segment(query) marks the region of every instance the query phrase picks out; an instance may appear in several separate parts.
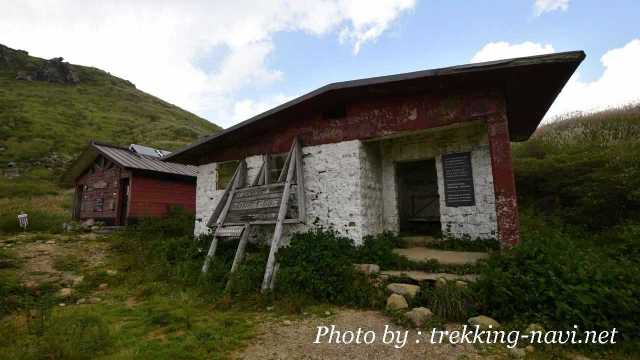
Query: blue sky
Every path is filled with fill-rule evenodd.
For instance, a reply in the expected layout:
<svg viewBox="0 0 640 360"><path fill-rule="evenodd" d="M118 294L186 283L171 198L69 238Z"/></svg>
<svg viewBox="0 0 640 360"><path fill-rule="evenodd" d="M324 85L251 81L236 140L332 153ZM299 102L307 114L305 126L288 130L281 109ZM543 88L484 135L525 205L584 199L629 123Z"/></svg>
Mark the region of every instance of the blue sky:
<svg viewBox="0 0 640 360"><path fill-rule="evenodd" d="M45 57L63 56L70 62L99 67L130 80L142 89L226 127L297 96L331 82L502 58L572 50L585 50L587 58L552 108L546 119L568 111L585 111L623 104L640 99L640 25L640 1L538 0L482 1L370 0L262 0L159 2L80 2L69 0L54 5L28 1L18 4L0 0L0 43L30 51L33 55Z"/></svg>

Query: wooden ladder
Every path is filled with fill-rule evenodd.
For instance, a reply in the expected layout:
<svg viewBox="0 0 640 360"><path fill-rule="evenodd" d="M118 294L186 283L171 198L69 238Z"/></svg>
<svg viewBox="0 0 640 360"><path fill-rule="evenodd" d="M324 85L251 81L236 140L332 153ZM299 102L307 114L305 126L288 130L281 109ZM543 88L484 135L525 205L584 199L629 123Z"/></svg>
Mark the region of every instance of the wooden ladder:
<svg viewBox="0 0 640 360"><path fill-rule="evenodd" d="M243 258L251 226L258 225L274 224L275 226L264 276L261 287L262 291L274 288L277 269L276 256L280 244L284 224L304 222L306 216L304 198L304 190L302 166L302 152L299 140L295 138L276 183L270 184L269 156L265 156L261 167L251 186L247 187L241 187L245 183L247 167L246 161L242 159L231 180L231 186L228 186L207 224L210 227L215 227L214 235L202 269L203 274L207 272L214 257L219 240L223 238L241 238L238 246L230 272L235 272ZM296 184L296 194L298 214L297 219L286 219L292 188ZM278 202L274 195L279 195L281 190L282 192Z"/></svg>

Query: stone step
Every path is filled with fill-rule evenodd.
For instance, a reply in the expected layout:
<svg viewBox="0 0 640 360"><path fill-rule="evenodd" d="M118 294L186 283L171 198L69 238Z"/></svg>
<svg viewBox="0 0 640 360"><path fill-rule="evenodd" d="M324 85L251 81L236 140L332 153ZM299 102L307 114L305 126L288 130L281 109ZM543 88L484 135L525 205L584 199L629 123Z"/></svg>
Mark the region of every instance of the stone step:
<svg viewBox="0 0 640 360"><path fill-rule="evenodd" d="M422 271L410 270L389 270L385 271L381 271L379 275L389 277L407 278L417 282L430 281L436 281L440 278L443 278L447 281L457 281L459 280L469 282L473 282L477 280L478 276L477 274L464 274L464 275L445 273L430 273Z"/></svg>
<svg viewBox="0 0 640 360"><path fill-rule="evenodd" d="M443 265L461 265L474 264L479 260L488 258L489 254L482 252L473 252L451 251L431 249L424 247L413 247L411 248L398 248L393 250L394 253L403 256L412 261L419 262L434 260Z"/></svg>
<svg viewBox="0 0 640 360"><path fill-rule="evenodd" d="M402 248L423 247L428 246L428 244L432 243L437 240L431 236L427 236L417 235L415 236L403 236L399 238L399 242L398 246Z"/></svg>

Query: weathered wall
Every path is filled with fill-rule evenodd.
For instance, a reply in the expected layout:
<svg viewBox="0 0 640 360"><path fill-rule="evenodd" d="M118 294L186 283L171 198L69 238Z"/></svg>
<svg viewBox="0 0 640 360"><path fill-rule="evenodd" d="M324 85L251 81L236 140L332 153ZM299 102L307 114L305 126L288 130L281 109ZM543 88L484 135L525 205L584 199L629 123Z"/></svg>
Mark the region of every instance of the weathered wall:
<svg viewBox="0 0 640 360"><path fill-rule="evenodd" d="M82 186L87 187L82 191L81 208L79 220L90 219L90 218L102 221L110 225L114 223L116 217L118 206L117 201L118 201L120 170L119 166L110 168L97 168L94 173L87 172L76 180L76 192L78 191L77 187ZM95 204L98 199L103 199L102 211L95 211Z"/></svg>
<svg viewBox="0 0 640 360"><path fill-rule="evenodd" d="M195 184L191 181L187 180L173 179L165 175L161 176L147 175L134 173L131 179L128 218L159 217L166 215L171 206L179 206L190 212L195 212Z"/></svg>
<svg viewBox="0 0 640 360"><path fill-rule="evenodd" d="M395 163L405 161L414 161L435 158L438 180L438 189L440 196L440 207L441 221L443 233L449 233L456 237L469 236L473 239L478 238L495 238L497 229L493 183L486 125L482 122L476 122L466 126L427 132L385 140L382 141L382 180L383 222L385 230L399 231L397 185ZM471 151L472 167L476 202L476 206L454 207L447 207L445 203L441 154Z"/></svg>
<svg viewBox="0 0 640 360"><path fill-rule="evenodd" d="M365 203L378 203L381 196L377 174L369 167L377 162L360 161L364 157L376 158L377 151L376 147L369 147L356 140L333 144L303 147L303 170L306 193L305 198L307 213L305 225L285 225L285 240L292 232L305 230L315 226L329 227L360 242L370 226L378 232L382 229L379 222L370 223L372 218L381 217L381 211L374 209L367 210ZM197 187L195 236L208 232L206 224L224 191L216 189L216 163L200 166ZM247 157L248 173L247 179L250 183L258 172L262 162L262 156ZM255 227L250 238L268 237L273 231L273 226L266 226ZM360 184L368 184L363 188ZM365 187L373 191L365 191Z"/></svg>
<svg viewBox="0 0 640 360"><path fill-rule="evenodd" d="M365 236L378 234L385 230L399 231L395 162L436 158L439 193L443 193L441 154L471 150L476 200L476 206L460 207L445 207L444 196L440 196L442 228L455 236L467 235L474 239L496 237L496 219L492 175L486 125L480 121L469 125L444 130L425 132L381 141L363 142L357 140L331 144L303 147L303 161L307 214L305 225L285 226L285 238L294 231L302 231L315 226L330 227L360 243ZM195 230L196 235L207 233L206 223L222 195L224 190L216 190L216 163L200 166L197 193L197 216ZM262 156L247 157L249 183L256 176L262 162ZM263 237L269 238L274 226L262 226L253 230L251 236L253 240Z"/></svg>

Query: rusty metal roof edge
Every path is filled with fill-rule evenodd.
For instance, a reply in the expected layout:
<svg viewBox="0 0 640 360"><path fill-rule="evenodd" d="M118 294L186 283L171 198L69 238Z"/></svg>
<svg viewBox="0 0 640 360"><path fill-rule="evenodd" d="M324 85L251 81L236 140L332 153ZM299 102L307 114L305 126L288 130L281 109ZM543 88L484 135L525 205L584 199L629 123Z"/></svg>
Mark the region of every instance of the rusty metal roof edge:
<svg viewBox="0 0 640 360"><path fill-rule="evenodd" d="M192 177L197 177L197 167L178 163L168 162L155 158L153 158L138 154L132 154L128 148L103 142L99 141L91 140L89 145L96 151L117 163L121 166L127 168L151 171L154 172L167 173ZM123 158L121 159L108 152L107 152L100 148L101 146L112 148L119 150L124 151L133 156L139 157L142 162L151 162L158 165L156 169L149 166L139 166ZM184 169L172 169L170 165L174 165Z"/></svg>
<svg viewBox="0 0 640 360"><path fill-rule="evenodd" d="M431 77L500 69L530 65L563 62L580 62L587 56L583 50L547 54L467 64L389 75L380 76L330 83L250 118L228 128L196 141L166 156L163 160L174 158L192 149L244 127L264 118L287 109L319 95L333 91L356 87Z"/></svg>

